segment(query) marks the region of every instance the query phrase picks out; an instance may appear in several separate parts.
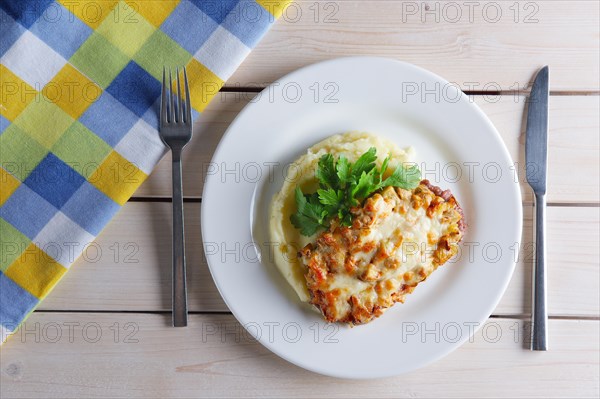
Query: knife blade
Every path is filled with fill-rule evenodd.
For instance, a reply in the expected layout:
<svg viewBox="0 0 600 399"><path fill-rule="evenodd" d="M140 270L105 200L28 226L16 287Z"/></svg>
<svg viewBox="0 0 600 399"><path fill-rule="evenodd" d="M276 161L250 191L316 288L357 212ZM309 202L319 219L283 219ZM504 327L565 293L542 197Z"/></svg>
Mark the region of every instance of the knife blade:
<svg viewBox="0 0 600 399"><path fill-rule="evenodd" d="M548 124L549 76L549 69L546 65L538 72L533 84L528 104L525 151L526 165L526 178L535 195L535 258L533 270L533 280L532 332L531 350L542 351L547 350L547 320L546 269L545 228L547 168Z"/></svg>

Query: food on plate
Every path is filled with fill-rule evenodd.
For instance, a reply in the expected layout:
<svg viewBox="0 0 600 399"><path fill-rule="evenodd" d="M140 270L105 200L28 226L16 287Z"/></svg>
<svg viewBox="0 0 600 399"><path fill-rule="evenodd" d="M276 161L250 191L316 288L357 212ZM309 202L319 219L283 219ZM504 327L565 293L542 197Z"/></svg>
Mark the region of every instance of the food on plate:
<svg viewBox="0 0 600 399"><path fill-rule="evenodd" d="M305 275L312 303L319 308L326 320L360 324L366 323L379 316L396 302L404 302L405 296L410 293L438 267L455 255L465 227L461 209L453 196L424 180L413 191L390 186L368 198L362 207L353 210L353 221L351 226L344 226L334 221L328 230L321 232L314 243L309 243L300 251L302 263L308 268Z"/></svg>
<svg viewBox="0 0 600 399"><path fill-rule="evenodd" d="M375 147L378 154L389 154L391 159L388 169L393 170L398 164L414 161L414 150L410 148L402 149L393 142L371 134L359 132L352 132L332 136L312 146L287 168L287 175L279 192L273 197L270 209L270 219L269 223L270 239L273 243L277 243L273 254L275 263L281 273L303 302L308 302L310 297L304 276L306 269L298 256L298 251L316 238L316 234L310 237L304 235L292 225L289 217L297 211L295 196L296 188L300 188L303 192L315 192L320 186L315 174L318 168L318 161L323 155L330 154L336 157L344 154L349 161L354 162L371 147ZM376 165L381 168L382 158L378 158Z"/></svg>
<svg viewBox="0 0 600 399"><path fill-rule="evenodd" d="M426 180L421 181L419 169L410 164L414 153L411 148L403 149L384 139L365 133L348 133L331 137L311 147L295 164L294 173L289 173L281 191L273 198L270 217L271 239L278 244L274 255L278 268L303 301L311 303L321 312L327 321L353 324L364 324L379 316L396 302L400 302L436 269L456 254L466 226L461 208L452 194L432 185Z"/></svg>

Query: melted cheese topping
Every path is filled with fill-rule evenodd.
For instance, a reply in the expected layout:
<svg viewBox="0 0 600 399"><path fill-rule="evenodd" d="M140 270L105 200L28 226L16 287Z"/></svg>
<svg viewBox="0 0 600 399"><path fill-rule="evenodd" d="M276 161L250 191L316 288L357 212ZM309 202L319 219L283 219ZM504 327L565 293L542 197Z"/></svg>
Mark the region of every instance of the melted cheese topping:
<svg viewBox="0 0 600 399"><path fill-rule="evenodd" d="M356 324L366 323L379 316L396 302L403 302L406 294L411 293L418 283L422 282L439 266L443 264L457 252L457 244L462 239L464 228L463 213L452 195L424 181L413 191L389 187L366 200L362 208L354 210L353 226L346 227L333 224L329 230L319 235L314 242L305 246L300 253L302 262L307 268L306 279L311 301L323 314L328 321L338 321Z"/></svg>

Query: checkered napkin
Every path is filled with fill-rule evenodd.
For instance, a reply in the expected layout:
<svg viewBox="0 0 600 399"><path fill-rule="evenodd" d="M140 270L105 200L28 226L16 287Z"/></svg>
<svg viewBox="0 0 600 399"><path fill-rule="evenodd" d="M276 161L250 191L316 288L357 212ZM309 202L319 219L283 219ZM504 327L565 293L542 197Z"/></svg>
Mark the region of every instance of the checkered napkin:
<svg viewBox="0 0 600 399"><path fill-rule="evenodd" d="M282 12L287 0L0 0L0 324L1 342L18 327L67 271L69 267L151 172L166 151L157 133L157 118L163 65L186 65L195 117L199 116L208 103Z"/></svg>

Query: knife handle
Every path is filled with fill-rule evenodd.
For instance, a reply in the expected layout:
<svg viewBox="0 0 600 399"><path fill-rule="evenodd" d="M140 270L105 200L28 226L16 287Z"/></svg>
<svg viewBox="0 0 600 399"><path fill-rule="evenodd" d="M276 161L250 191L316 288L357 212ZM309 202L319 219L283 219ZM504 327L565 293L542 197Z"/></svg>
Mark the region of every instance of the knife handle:
<svg viewBox="0 0 600 399"><path fill-rule="evenodd" d="M546 203L545 194L536 194L535 197L535 261L533 271L533 296L532 319L532 341L531 350L538 351L547 351L547 315L546 274L545 224L546 208Z"/></svg>

